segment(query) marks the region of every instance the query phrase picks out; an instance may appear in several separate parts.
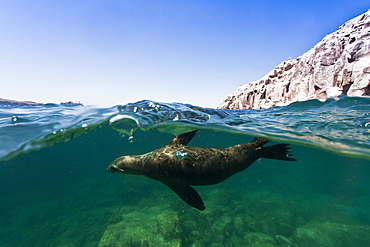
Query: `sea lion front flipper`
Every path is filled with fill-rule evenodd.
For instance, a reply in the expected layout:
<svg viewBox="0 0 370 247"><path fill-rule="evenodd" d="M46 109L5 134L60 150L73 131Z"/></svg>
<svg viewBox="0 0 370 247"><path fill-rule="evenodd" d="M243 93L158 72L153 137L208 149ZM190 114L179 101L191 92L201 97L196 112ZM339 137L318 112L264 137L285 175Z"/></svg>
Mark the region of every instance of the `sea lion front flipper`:
<svg viewBox="0 0 370 247"><path fill-rule="evenodd" d="M204 203L202 199L198 193L195 189L188 185L173 185L165 184L173 191L185 202L191 206L196 208L200 210L204 210L205 208Z"/></svg>
<svg viewBox="0 0 370 247"><path fill-rule="evenodd" d="M197 131L198 130L195 130L190 132L182 134L173 138L169 145L187 145L187 144L195 135Z"/></svg>

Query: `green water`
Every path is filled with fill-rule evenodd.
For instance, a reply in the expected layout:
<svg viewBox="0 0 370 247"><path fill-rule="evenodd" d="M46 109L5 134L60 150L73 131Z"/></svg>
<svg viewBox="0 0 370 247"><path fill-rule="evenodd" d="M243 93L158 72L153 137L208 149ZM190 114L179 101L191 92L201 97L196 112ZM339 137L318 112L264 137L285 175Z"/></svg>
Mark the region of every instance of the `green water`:
<svg viewBox="0 0 370 247"><path fill-rule="evenodd" d="M205 202L206 211L199 211L187 205L164 184L140 176L108 173L105 169L114 159L122 155L146 153L169 143L173 135L155 130L143 132L139 127L134 133L135 142L131 143L110 125L105 123L109 117L102 117L95 127L81 133L75 130L76 137L69 135L67 139L59 136L54 145L27 153L22 145L22 155L0 162L0 211L0 246L162 246L302 246L370 246L370 163L368 159L343 156L321 149L292 144L292 149L297 162L289 162L261 159L244 171L217 185L195 187ZM254 138L248 135L216 131L213 123L202 127L189 145L193 146L223 148L236 144L249 142ZM328 134L325 139L334 139L335 135ZM350 146L359 151L361 144ZM348 145L350 140L342 137ZM272 141L265 146L276 144ZM198 123L193 120L193 127ZM360 157L364 157L362 149ZM128 128L116 125L122 129Z"/></svg>
<svg viewBox="0 0 370 247"><path fill-rule="evenodd" d="M299 161L291 162L260 160L243 172L218 185L197 188L208 208L202 213L183 203L175 194L162 184L143 177L109 173L104 169L114 158L126 154L148 152L169 142L171 135L155 132L138 132L134 143L130 144L113 130L101 127L86 135L39 151L30 153L1 164L1 224L0 232L1 246L100 246L111 246L112 242L119 246L145 246L151 242L158 244L163 237L158 231L157 219L160 214L175 215L179 226L169 226L173 231L174 239L180 238L184 246L243 246L254 239L271 244L266 246L276 246L276 235L282 235L292 242L297 230L306 226L323 227L328 231L328 235L316 241L326 240L335 244L327 246L368 246L369 237L363 238L352 234L364 235L363 230L370 234L370 177L368 160L337 156L320 150L293 146L294 155ZM200 131L190 144L196 146L223 148L238 143L251 141L248 137L214 132ZM301 246L309 246L312 237L308 236L299 238ZM343 233L342 227L362 227L366 229L349 229L345 231L351 237L340 237ZM117 232L117 236L112 240L104 235L106 231ZM150 235L156 236L159 240L146 239ZM163 240L163 246L169 242ZM122 245L114 242L121 241Z"/></svg>

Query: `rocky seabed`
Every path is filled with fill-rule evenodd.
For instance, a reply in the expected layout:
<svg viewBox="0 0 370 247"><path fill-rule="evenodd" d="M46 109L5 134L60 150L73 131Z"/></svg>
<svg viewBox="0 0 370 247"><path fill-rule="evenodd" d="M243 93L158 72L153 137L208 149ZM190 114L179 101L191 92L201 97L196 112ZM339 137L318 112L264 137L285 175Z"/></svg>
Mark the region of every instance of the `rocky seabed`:
<svg viewBox="0 0 370 247"><path fill-rule="evenodd" d="M361 221L361 212L351 207L332 202L330 198L318 198L314 201L301 201L297 198L287 200L285 195L265 191L247 195L243 195L241 199L232 199L235 195L234 191L222 190L213 190L208 196L206 203L209 207L204 211L198 211L185 205L180 201L169 200L168 198L157 198L157 206L143 206L149 203L153 203L153 198L144 200L136 207L118 207L112 211L114 213L99 243L99 247L121 247L125 246L140 247L160 246L223 247L228 246L277 247L324 247L370 246L370 226Z"/></svg>

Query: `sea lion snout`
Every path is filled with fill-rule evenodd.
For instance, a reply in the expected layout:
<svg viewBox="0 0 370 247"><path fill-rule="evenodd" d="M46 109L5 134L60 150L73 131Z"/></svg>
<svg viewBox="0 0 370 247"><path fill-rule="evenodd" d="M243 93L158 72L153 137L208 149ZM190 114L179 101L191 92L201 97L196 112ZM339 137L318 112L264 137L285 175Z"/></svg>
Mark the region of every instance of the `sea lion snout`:
<svg viewBox="0 0 370 247"><path fill-rule="evenodd" d="M139 161L137 157L133 156L123 156L119 158L118 158L111 163L107 168L108 171L113 173L117 173L136 174L141 174L141 167L138 161Z"/></svg>
<svg viewBox="0 0 370 247"><path fill-rule="evenodd" d="M122 173L124 172L124 168L123 170L122 167L118 164L120 163L116 161L119 159L117 159L111 163L106 169L107 169L107 171L114 173Z"/></svg>
<svg viewBox="0 0 370 247"><path fill-rule="evenodd" d="M106 168L107 170L108 171L113 173L118 172L119 172L119 169L113 164L111 165L110 165Z"/></svg>

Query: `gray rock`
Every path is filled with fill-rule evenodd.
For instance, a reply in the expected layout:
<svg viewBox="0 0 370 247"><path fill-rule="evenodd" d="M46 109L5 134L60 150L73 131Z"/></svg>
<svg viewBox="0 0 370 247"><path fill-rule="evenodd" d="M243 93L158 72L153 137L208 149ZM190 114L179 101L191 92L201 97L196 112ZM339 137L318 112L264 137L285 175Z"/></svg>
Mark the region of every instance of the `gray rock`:
<svg viewBox="0 0 370 247"><path fill-rule="evenodd" d="M296 101L303 101L313 99L325 100L327 98L341 95L356 96L370 95L370 9L367 12L343 24L337 31L326 36L317 44L311 49L298 58L282 62L266 75L258 81L251 82L238 88L219 104L218 108L231 109L265 109L273 106L286 105Z"/></svg>

